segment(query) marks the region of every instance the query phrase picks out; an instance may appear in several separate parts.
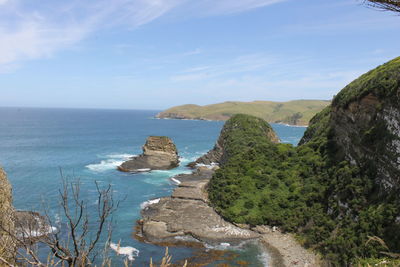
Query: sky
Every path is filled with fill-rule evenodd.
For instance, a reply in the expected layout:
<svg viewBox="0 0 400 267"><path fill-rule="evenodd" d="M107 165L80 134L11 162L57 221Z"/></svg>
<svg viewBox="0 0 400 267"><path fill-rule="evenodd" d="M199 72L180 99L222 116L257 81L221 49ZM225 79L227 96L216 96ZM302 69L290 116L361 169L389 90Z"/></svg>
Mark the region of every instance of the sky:
<svg viewBox="0 0 400 267"><path fill-rule="evenodd" d="M366 7L360 0L99 0L0 0L0 106L129 109L162 109L181 104L197 104L202 105L227 101L248 101L261 100L284 101L299 99L330 99L347 84L365 72L400 55L400 16Z"/></svg>

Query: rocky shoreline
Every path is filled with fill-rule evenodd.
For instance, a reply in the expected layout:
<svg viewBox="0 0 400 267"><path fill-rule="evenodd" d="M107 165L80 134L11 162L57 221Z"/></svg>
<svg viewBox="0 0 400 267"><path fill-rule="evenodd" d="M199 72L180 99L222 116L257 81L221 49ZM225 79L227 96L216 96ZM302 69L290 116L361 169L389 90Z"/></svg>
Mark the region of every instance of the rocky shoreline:
<svg viewBox="0 0 400 267"><path fill-rule="evenodd" d="M143 209L141 213L142 217L138 222L136 235L144 241L156 244L170 244L177 245L182 244L182 241L198 243L202 245L203 243L228 247L233 245L237 245L245 241L255 240L259 240L270 257L270 266L305 266L309 267L320 266L320 260L318 256L302 247L295 239L292 235L282 233L274 227L263 226L259 226L252 228L246 225L237 225L227 222L218 214L214 210L209 204L206 190L208 183L217 167L198 167L190 174L181 174L171 178L178 185L173 192L171 196L153 200L148 203Z"/></svg>
<svg viewBox="0 0 400 267"><path fill-rule="evenodd" d="M226 245L237 244L243 241L260 238L258 234L252 231L246 229L242 229L222 219L208 203L207 193L205 189L212 175L213 171L205 167L198 169L191 174L180 175L174 177L175 181L179 181L179 186L175 189L170 197L165 197L155 201L143 209L141 213L142 217L140 230L143 237L148 241L154 243L161 243L166 242L171 243L178 242L182 240L190 240L202 242L213 245Z"/></svg>

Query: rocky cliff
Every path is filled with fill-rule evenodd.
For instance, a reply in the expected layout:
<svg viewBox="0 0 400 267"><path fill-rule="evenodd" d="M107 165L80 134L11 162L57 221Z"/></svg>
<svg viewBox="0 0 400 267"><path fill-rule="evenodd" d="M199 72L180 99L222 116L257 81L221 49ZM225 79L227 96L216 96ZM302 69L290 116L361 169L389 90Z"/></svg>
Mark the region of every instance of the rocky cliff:
<svg viewBox="0 0 400 267"><path fill-rule="evenodd" d="M397 58L365 74L347 86L335 97L329 110L314 119L310 124L310 128L301 142L303 144L321 137L321 133L312 133L314 128L323 128L326 133L331 145L334 149L336 159L344 158L353 164L358 166L372 177L382 193L399 190L400 184L400 58Z"/></svg>
<svg viewBox="0 0 400 267"><path fill-rule="evenodd" d="M6 174L2 168L0 168L0 257L9 262L9 263L13 263L15 254L14 244L10 237L8 233L14 231L14 210L12 204L12 189L10 183L8 182ZM1 261L0 262L0 266L9 266Z"/></svg>
<svg viewBox="0 0 400 267"><path fill-rule="evenodd" d="M179 165L179 161L178 152L176 147L172 140L168 137L162 136L152 136L148 137L144 146L143 147L143 154L137 157L135 157L125 162L117 168L121 171L128 172L136 172L154 170L165 170L174 168Z"/></svg>
<svg viewBox="0 0 400 267"><path fill-rule="evenodd" d="M314 117L298 147L268 142L257 137L257 129L265 124L254 122L239 133L227 132L229 142L224 143L224 151L230 151L222 162L221 167L211 179L209 190L210 199L219 213L231 221L255 225L264 224L279 226L283 230L296 232L301 238L304 244L320 251L332 266L347 266L355 263L357 258L378 257L400 251L400 57L389 62L365 74L347 86L333 99L332 104ZM386 244L376 242L372 240L383 240Z"/></svg>

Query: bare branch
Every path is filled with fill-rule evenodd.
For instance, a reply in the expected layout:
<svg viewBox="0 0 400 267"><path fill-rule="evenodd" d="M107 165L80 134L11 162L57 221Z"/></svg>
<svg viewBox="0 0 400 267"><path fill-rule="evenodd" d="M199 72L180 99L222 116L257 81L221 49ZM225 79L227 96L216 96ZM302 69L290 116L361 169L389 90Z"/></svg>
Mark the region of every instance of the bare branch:
<svg viewBox="0 0 400 267"><path fill-rule="evenodd" d="M399 13L400 11L400 0L365 0L364 2L366 5L371 7L374 8L385 11L390 11Z"/></svg>
<svg viewBox="0 0 400 267"><path fill-rule="evenodd" d="M103 258L101 266L111 266L111 261L108 256L108 248L111 241L112 225L112 215L119 203L115 204L112 195L112 189L111 184L102 189L96 181L95 185L97 190L97 216L92 223L89 219L86 203L81 199L80 190L80 184L79 180L73 183L67 180L60 169L62 180L62 187L59 191L60 201L60 205L62 212L62 216L66 221L66 229L61 232L66 232L66 237L62 238L60 229L54 232L39 238L32 238L31 234L37 232L36 226L23 222L19 227L20 230L18 234L14 229L8 230L0 224L0 230L10 236L14 243L20 248L17 252L17 257L20 263L24 265L43 267L54 266L72 266L81 267L94 266L99 252L96 248L100 240L105 240L104 251L102 251ZM47 262L39 257L37 246L32 246L36 242L41 243L48 247L51 252L47 258ZM45 217L41 216L41 219L48 223L45 229L53 229L51 217L46 210ZM12 262L6 263L7 259L0 257L0 265L5 264L12 266ZM89 237L89 232L94 234L93 239ZM94 233L89 230L93 226ZM31 221L35 222L38 220L34 219ZM61 228L61 224L57 227Z"/></svg>

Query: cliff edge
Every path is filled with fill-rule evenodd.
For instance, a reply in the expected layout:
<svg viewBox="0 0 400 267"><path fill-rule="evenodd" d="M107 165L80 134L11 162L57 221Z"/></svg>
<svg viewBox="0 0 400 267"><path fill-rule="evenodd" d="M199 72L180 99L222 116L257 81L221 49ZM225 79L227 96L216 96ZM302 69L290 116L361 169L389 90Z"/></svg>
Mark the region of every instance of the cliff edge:
<svg viewBox="0 0 400 267"><path fill-rule="evenodd" d="M211 179L209 189L209 197L216 210L228 221L253 225L265 225L276 226L284 231L295 232L306 247L310 247L320 252L328 263L334 266L345 266L356 264L359 258L378 258L384 255L395 255L400 252L400 58L397 58L363 75L347 86L334 98L331 104L313 118L298 147L285 144L276 144L257 137L258 129L264 124L254 123L239 131L227 133L233 137L223 145L229 153Z"/></svg>
<svg viewBox="0 0 400 267"><path fill-rule="evenodd" d="M12 239L7 233L14 232L14 209L12 203L12 190L11 186L3 169L0 166L0 257L6 261L12 264L14 262L15 254L15 247L14 243ZM10 266L4 262L0 261L0 266Z"/></svg>

